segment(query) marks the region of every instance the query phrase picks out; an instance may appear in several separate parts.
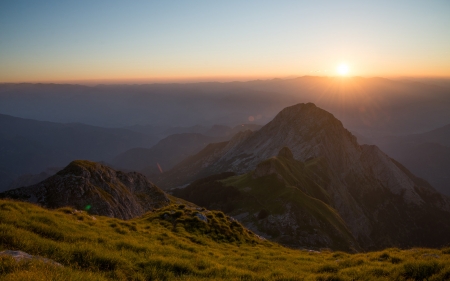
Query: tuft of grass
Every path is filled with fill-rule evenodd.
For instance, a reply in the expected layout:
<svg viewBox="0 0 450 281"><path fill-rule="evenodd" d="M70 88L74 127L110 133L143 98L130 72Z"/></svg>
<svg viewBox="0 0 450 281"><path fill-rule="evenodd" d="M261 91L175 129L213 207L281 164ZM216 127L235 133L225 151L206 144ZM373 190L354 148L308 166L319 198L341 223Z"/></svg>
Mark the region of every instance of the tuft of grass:
<svg viewBox="0 0 450 281"><path fill-rule="evenodd" d="M410 279L419 281L423 280L427 280L434 275L440 272L444 266L439 263L435 261L420 261L418 262L411 262L404 264L402 272L402 276L406 279Z"/></svg>
<svg viewBox="0 0 450 281"><path fill-rule="evenodd" d="M327 263L328 264L321 265L317 270L318 273L337 273L339 271L339 267L335 264Z"/></svg>

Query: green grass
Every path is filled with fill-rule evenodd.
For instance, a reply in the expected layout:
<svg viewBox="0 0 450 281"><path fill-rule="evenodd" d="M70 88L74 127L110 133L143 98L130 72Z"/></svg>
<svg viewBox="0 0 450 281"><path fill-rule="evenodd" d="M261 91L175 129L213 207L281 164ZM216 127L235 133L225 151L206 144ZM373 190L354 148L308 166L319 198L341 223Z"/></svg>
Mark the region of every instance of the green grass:
<svg viewBox="0 0 450 281"><path fill-rule="evenodd" d="M16 262L10 257L0 256L0 280L223 280L450 280L450 249L411 249L407 250L389 249L379 252L353 254L327 251L319 253L289 249L260 239L220 212L203 210L184 205L173 205L128 221L105 217L93 217L84 212L75 212L70 208L47 210L28 203L0 200L0 250L18 250L51 259L64 265L59 267L36 260ZM198 213L204 214L208 219L207 223L197 217Z"/></svg>
<svg viewBox="0 0 450 281"><path fill-rule="evenodd" d="M255 219L252 223L259 227L260 231L267 232L260 224L256 214L260 214L263 210L269 214L283 214L287 212L286 206L289 205L296 209L296 213L300 213L304 216L308 216L318 221L322 231L328 235L332 236L333 246L334 249L348 250L354 248L357 243L338 212L326 203L330 201L328 193L311 179L311 172L309 167L301 162L283 157L274 157L263 161L260 165L271 166L276 173L255 178L253 172L238 176L230 177L220 181L226 186L233 186L247 196L247 200L241 198L235 207L236 212L229 212L233 216L237 215L244 210L252 214ZM306 221L297 221L298 229L309 233L313 233L317 227L317 224L310 224ZM277 239L276 233L273 233L272 238ZM308 166L314 166L310 162Z"/></svg>

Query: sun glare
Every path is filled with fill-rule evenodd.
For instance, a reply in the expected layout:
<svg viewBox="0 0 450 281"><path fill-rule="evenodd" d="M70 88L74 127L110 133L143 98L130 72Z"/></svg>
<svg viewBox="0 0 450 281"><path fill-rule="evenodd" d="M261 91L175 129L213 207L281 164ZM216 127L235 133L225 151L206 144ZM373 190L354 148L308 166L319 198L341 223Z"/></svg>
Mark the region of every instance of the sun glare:
<svg viewBox="0 0 450 281"><path fill-rule="evenodd" d="M337 68L337 70L338 74L342 76L346 76L349 72L349 68L347 64L340 64Z"/></svg>

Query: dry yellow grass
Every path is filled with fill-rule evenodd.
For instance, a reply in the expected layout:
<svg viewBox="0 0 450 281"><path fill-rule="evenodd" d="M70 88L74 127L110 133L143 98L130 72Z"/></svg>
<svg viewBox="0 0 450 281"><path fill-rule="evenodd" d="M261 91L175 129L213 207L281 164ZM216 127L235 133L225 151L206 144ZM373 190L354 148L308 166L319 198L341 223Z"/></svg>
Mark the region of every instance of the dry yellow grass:
<svg viewBox="0 0 450 281"><path fill-rule="evenodd" d="M450 280L450 249L413 249L401 250L393 248L378 252L352 254L341 252L324 251L319 253L290 249L259 239L238 225L231 226L230 220L220 212L208 212L208 224L195 218L195 210L176 205L127 221L103 217L92 217L85 212L75 212L70 208L47 210L28 203L0 200L0 250L19 250L59 262L63 267L54 266L37 260L18 262L7 256L0 256L0 280L222 280Z"/></svg>

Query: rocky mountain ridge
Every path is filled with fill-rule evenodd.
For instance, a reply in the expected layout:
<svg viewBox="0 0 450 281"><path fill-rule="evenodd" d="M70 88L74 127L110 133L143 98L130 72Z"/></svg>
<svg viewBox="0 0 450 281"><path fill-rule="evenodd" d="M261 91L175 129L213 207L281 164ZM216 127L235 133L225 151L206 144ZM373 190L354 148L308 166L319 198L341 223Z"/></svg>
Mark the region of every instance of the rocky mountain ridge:
<svg viewBox="0 0 450 281"><path fill-rule="evenodd" d="M414 176L403 166L390 158L375 146L359 145L353 135L331 114L317 107L313 103L295 105L284 109L270 122L258 131L240 138L218 147L209 154L204 151L180 164L166 175L170 176L177 174L178 178L173 178L169 181L165 181L164 175L160 179L161 186L168 187L186 184L189 180L222 172L231 171L242 175L257 170L260 163L277 155L284 146L291 150L294 159L301 162L316 161L315 166L310 176L326 193L330 200L328 205L336 210L360 246L366 249L394 246L435 246L448 244L450 235L450 200L439 193L425 181ZM436 228L441 228L439 234L431 232ZM188 173L183 176L182 169L188 169Z"/></svg>
<svg viewBox="0 0 450 281"><path fill-rule="evenodd" d="M149 211L169 205L172 199L156 186L147 180L147 178L141 174L135 172L125 173L117 171L98 163L80 160L76 160L54 175L35 185L19 188L0 193L0 197L18 199L38 204L44 207L55 208L71 206L77 209L86 210L91 214L128 219L140 216Z"/></svg>

